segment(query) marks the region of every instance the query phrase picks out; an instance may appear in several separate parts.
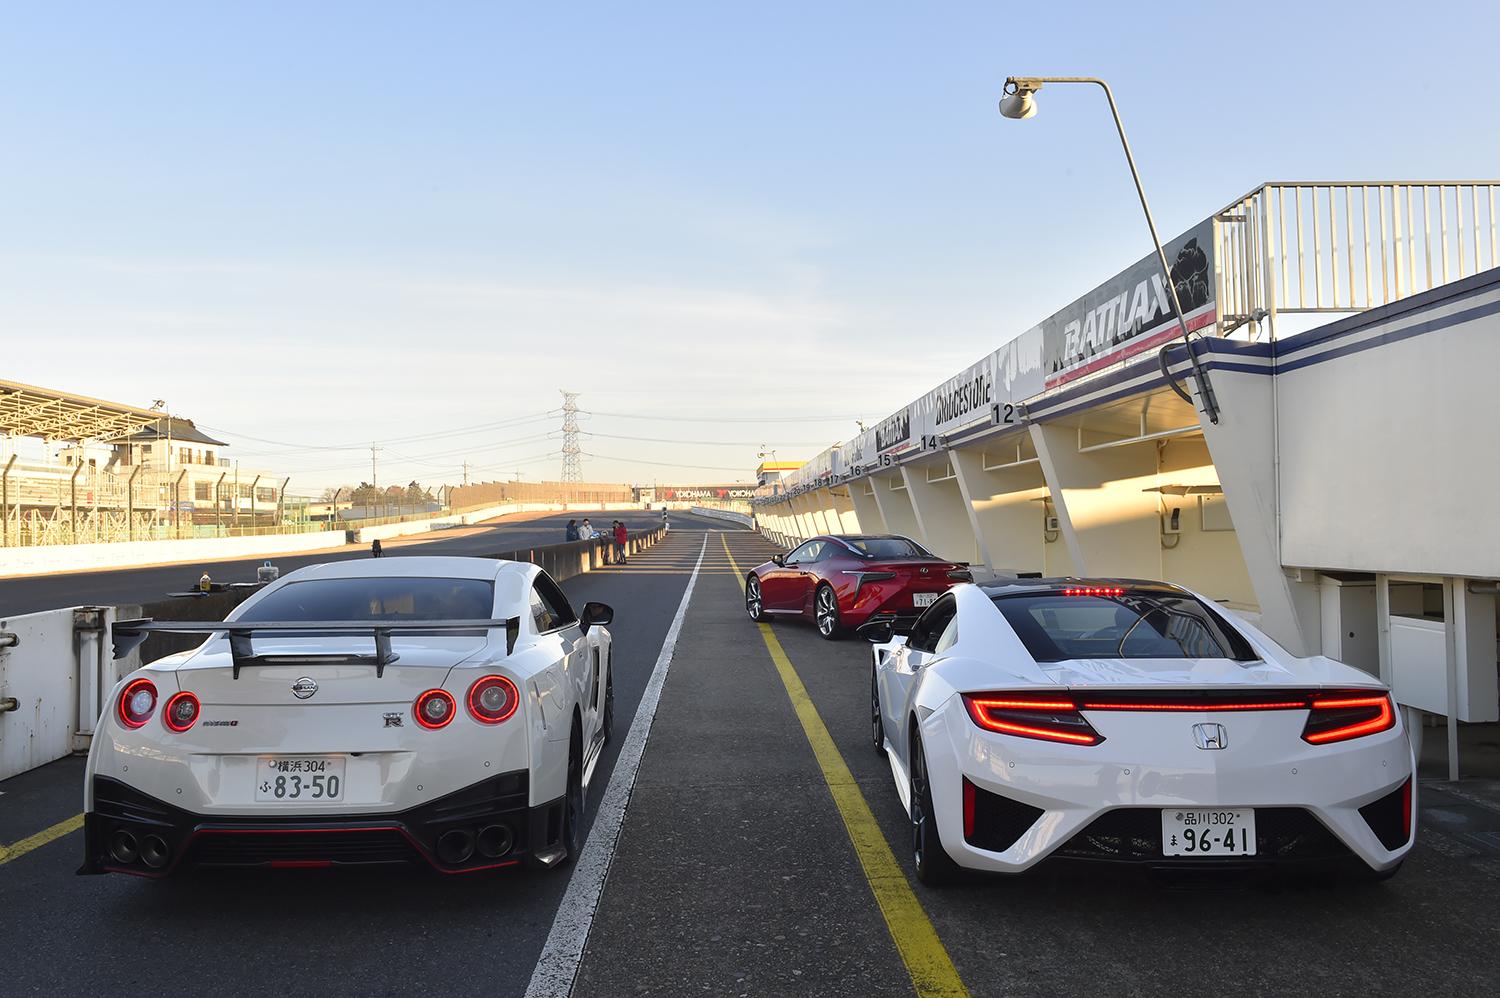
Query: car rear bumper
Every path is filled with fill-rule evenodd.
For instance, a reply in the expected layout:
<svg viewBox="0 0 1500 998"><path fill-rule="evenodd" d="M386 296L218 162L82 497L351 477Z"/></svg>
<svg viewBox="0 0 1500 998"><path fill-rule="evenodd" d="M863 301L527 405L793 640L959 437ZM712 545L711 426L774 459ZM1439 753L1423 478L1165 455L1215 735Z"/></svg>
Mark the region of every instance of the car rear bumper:
<svg viewBox="0 0 1500 998"><path fill-rule="evenodd" d="M495 776L425 804L399 812L366 815L210 816L195 814L155 798L111 777L93 777L94 808L84 816L85 857L79 874L116 872L148 877L163 877L184 866L308 868L417 864L445 873L464 873L515 865L530 856L557 849L562 837L563 800L528 807L528 774L523 770Z"/></svg>
<svg viewBox="0 0 1500 998"><path fill-rule="evenodd" d="M958 702L951 702L923 723L923 741L944 848L963 867L1006 873L1021 872L1050 857L1192 869L1286 866L1338 867L1353 861L1377 873L1396 867L1415 843L1417 805L1413 757L1402 727L1335 746L1307 746L1298 736L1302 719L1293 712L1265 716L1256 732L1244 714L1231 720L1246 751L1204 752L1185 737L1133 741L1125 727L1182 723L1145 715L1115 719L1114 739L1095 746L1066 745L981 731ZM1217 858L1167 856L1162 846L1162 811L1189 808L1250 808L1256 815L1255 855ZM970 807L979 802L965 835L965 780L973 787Z"/></svg>

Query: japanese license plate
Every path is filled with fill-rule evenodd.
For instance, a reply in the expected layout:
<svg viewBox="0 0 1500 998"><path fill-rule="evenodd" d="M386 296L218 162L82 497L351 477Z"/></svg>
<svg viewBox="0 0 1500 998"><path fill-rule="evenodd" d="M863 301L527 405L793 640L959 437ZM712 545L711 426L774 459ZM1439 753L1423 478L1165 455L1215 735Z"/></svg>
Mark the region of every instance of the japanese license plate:
<svg viewBox="0 0 1500 998"><path fill-rule="evenodd" d="M257 765L255 796L256 802L336 802L341 800L345 782L345 758L341 756L273 756L259 758Z"/></svg>
<svg viewBox="0 0 1500 998"><path fill-rule="evenodd" d="M938 595L937 593L913 593L913 606L920 608L932 605L935 601Z"/></svg>
<svg viewBox="0 0 1500 998"><path fill-rule="evenodd" d="M1200 809L1179 808L1162 810L1162 848L1165 856L1198 856L1205 857L1252 856L1257 852L1254 809L1228 809L1222 808Z"/></svg>

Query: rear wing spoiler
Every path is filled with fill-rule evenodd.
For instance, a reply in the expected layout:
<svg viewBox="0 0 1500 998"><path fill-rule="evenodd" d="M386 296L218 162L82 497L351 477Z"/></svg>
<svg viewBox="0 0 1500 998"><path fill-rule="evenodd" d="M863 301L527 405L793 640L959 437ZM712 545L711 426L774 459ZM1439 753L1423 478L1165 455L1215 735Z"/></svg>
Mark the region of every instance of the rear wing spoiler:
<svg viewBox="0 0 1500 998"><path fill-rule="evenodd" d="M278 656L255 655L251 640L257 633L308 636L371 635L375 643L375 655L338 655L333 657L375 665L377 677L383 677L384 666L398 659L391 646L392 634L423 635L482 632L500 628L505 629L507 654L512 653L519 634L519 616L502 619L419 621L257 621L253 622L205 621L156 621L150 618L116 621L111 628L114 660L123 659L139 647L151 633L225 634L229 637L233 662L233 678L237 680L241 669L246 665L301 661L329 656L292 655Z"/></svg>

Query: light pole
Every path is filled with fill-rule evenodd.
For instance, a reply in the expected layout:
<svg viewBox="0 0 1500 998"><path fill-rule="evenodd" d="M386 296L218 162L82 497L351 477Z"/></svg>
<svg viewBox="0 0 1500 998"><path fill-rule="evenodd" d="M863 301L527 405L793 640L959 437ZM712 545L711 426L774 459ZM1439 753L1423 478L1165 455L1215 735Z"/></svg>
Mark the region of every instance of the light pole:
<svg viewBox="0 0 1500 998"><path fill-rule="evenodd" d="M1005 117L1018 120L1031 119L1037 112L1035 95L1045 83L1076 83L1097 85L1104 91L1110 107L1160 264L1165 285L1172 302L1198 388L1202 411L1214 425L1219 422L1219 408L1211 385L1194 349L1166 256L1156 228L1111 89L1103 79L1089 77L1013 77L1006 78L998 110ZM1191 398L1176 385L1168 374L1168 381L1177 393L1191 403ZM1166 374L1166 362L1162 357L1162 369Z"/></svg>

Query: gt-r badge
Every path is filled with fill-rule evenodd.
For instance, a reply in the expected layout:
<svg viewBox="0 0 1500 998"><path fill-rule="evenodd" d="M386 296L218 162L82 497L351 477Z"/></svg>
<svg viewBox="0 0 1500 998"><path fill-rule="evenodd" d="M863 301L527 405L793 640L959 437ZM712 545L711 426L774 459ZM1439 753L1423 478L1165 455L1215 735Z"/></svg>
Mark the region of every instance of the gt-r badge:
<svg viewBox="0 0 1500 998"><path fill-rule="evenodd" d="M1193 732L1195 743L1199 749L1208 750L1220 750L1227 747L1227 732L1223 725L1215 723L1198 723L1193 726Z"/></svg>
<svg viewBox="0 0 1500 998"><path fill-rule="evenodd" d="M383 714L384 727L388 728L395 727L402 727L404 715L400 712L388 712Z"/></svg>
<svg viewBox="0 0 1500 998"><path fill-rule="evenodd" d="M300 699L307 699L317 693L319 686L316 681L309 677L301 677L294 682L291 687L291 691L296 698Z"/></svg>

